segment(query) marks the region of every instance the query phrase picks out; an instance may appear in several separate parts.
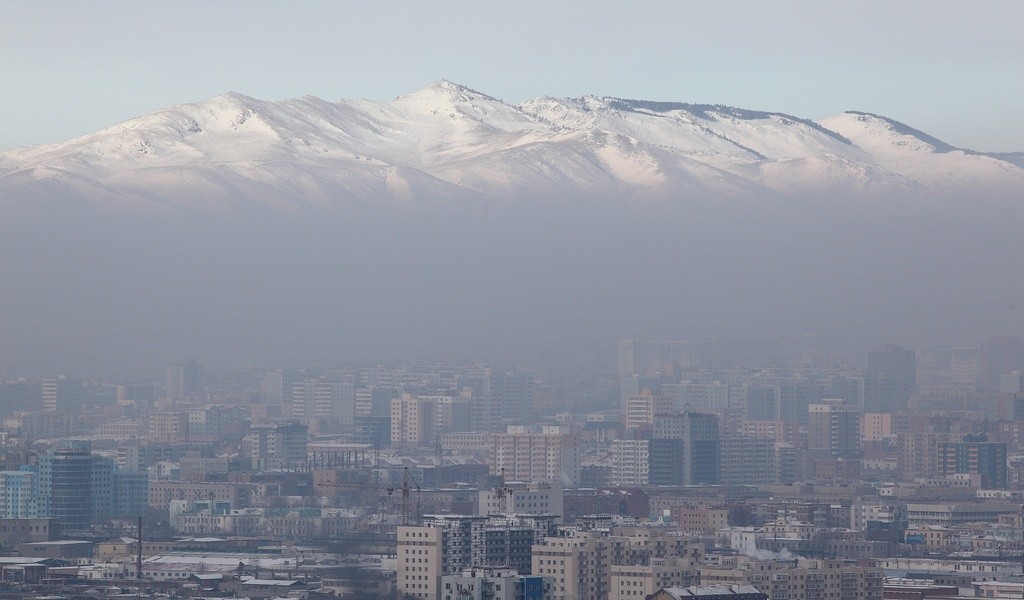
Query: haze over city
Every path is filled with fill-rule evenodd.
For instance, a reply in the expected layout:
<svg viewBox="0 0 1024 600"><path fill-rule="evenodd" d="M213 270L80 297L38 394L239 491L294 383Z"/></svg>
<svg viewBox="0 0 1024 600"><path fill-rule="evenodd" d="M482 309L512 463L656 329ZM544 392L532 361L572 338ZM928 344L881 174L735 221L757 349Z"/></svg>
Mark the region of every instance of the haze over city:
<svg viewBox="0 0 1024 600"><path fill-rule="evenodd" d="M833 333L851 336L863 350L885 333L895 342L951 344L1021 326L1019 278L1006 275L1023 255L1013 224L1020 213L1021 119L1014 118L1021 84L1020 4L869 3L852 6L651 3L643 12L572 6L387 3L354 9L310 1L301 8L224 2L145 6L113 2L98 11L78 4L8 5L5 21L2 117L5 279L3 322L5 364L32 370L153 368L176 357L196 355L223 366L308 360L383 359L517 348L607 345L622 336ZM619 106L600 97L681 103ZM31 145L84 135L78 142L33 150ZM303 98L312 93L324 98L277 104L254 99Z"/></svg>
<svg viewBox="0 0 1024 600"><path fill-rule="evenodd" d="M188 0L172 3L0 2L0 530L0 598L280 598L312 600L926 600L1020 598L1024 584L1024 118L1024 5L1019 2L700 3L258 2Z"/></svg>

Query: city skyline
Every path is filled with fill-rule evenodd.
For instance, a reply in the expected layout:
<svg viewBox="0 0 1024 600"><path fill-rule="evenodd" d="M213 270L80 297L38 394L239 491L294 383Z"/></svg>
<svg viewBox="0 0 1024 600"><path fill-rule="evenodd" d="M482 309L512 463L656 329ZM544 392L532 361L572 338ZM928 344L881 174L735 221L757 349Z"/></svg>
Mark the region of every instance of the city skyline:
<svg viewBox="0 0 1024 600"><path fill-rule="evenodd" d="M551 2L182 0L175 3L0 0L0 434L0 594L5 598L356 600L1019 600L1024 586L1024 187L1024 2L900 1Z"/></svg>

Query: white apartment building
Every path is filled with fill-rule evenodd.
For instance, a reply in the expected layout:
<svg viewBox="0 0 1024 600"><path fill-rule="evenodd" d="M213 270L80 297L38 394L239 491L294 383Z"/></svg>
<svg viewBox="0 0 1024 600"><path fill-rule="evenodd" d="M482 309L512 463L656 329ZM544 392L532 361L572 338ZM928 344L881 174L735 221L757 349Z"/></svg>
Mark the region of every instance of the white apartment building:
<svg viewBox="0 0 1024 600"><path fill-rule="evenodd" d="M532 433L500 433L493 435L490 454L490 469L492 475L503 475L506 481L535 482L557 482L570 487L579 485L580 457L577 439L572 435Z"/></svg>
<svg viewBox="0 0 1024 600"><path fill-rule="evenodd" d="M649 455L650 441L645 439L634 440L626 439L613 440L611 447L612 465L612 485L618 487L635 487L648 485L649 479Z"/></svg>
<svg viewBox="0 0 1024 600"><path fill-rule="evenodd" d="M512 482L495 489L478 491L478 515L485 516L506 513L521 515L533 514L550 515L563 515L564 511L563 502L563 486L558 482L544 482L527 484L516 482Z"/></svg>

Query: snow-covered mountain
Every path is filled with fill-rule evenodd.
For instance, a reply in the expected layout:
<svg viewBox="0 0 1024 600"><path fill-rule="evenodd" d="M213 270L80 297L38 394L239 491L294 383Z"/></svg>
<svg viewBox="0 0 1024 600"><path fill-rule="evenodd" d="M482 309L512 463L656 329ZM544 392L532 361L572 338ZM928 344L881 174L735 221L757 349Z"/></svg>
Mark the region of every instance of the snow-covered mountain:
<svg viewBox="0 0 1024 600"><path fill-rule="evenodd" d="M445 81L388 102L303 98L274 102L233 94L159 110L78 139L0 152L0 364L51 374L84 365L106 369L151 368L195 355L223 364L293 364L418 356L508 356L509 348L569 350L610 348L617 337L837 333L867 342L924 340L954 345L1021 331L1024 201L1024 154L990 155L956 148L890 118L851 112L815 122L788 115L718 106L588 97L575 99L541 98L515 105Z"/></svg>
<svg viewBox="0 0 1024 600"><path fill-rule="evenodd" d="M971 193L1022 189L1024 178L1021 155L990 155L955 148L889 118L854 111L816 122L787 115L720 106L593 97L566 99L544 97L514 105L444 80L391 101L346 100L331 102L312 97L274 102L231 93L201 102L165 108L81 138L0 152L0 200L32 202L59 194L118 209L223 209L255 203L288 210L390 201L398 204L568 194L624 198L749 197L918 190L933 193Z"/></svg>

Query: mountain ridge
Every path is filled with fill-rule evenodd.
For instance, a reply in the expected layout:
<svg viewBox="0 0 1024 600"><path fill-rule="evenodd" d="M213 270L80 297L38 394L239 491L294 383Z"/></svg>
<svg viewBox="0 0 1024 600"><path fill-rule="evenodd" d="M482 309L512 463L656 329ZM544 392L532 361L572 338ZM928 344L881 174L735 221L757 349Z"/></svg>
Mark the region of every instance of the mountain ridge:
<svg viewBox="0 0 1024 600"><path fill-rule="evenodd" d="M350 202L466 197L497 198L575 194L667 198L698 195L732 197L900 192L909 189L938 194L991 191L1011 193L1024 185L1024 153L988 153L958 148L892 118L855 110L816 121L782 113L719 105L588 96L564 99L545 96L513 105L461 84L442 80L389 101L355 100L330 101L312 96L270 102L232 91L199 102L168 106L71 140L0 151L0 197L46 197L58 178L64 192L87 202L99 193L146 198L171 207L183 194L195 194L197 180L211 197L264 193L266 204L293 207L303 204L303 189L316 197L316 203L343 206Z"/></svg>

